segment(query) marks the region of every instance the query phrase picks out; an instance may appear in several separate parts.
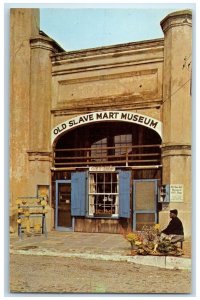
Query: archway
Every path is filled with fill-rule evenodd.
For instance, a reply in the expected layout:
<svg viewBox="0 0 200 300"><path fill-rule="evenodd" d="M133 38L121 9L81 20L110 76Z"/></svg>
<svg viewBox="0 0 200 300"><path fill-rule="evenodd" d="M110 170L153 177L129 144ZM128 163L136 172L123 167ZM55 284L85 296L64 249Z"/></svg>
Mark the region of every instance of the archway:
<svg viewBox="0 0 200 300"><path fill-rule="evenodd" d="M158 120L148 116L136 113L129 112L123 111L105 111L101 112L95 112L75 117L57 125L56 127L52 129L51 136L52 146L58 138L65 132L75 128L78 127L88 124L99 122L111 121L119 121L127 123L137 124L151 129L158 133L161 138L162 138L162 124L163 123Z"/></svg>
<svg viewBox="0 0 200 300"><path fill-rule="evenodd" d="M148 128L137 124L127 123L120 121L108 121L104 122L98 122L80 126L72 130L66 132L59 136L54 145L54 160L53 164L55 168L61 168L97 166L141 166L160 165L161 163L160 150L161 138L154 130Z"/></svg>
<svg viewBox="0 0 200 300"><path fill-rule="evenodd" d="M62 227L69 216L69 207L71 207L70 216L74 216L71 220L70 229L79 231L118 232L120 231L120 226L135 226L136 229L141 224L148 222L157 223L157 190L161 177L161 138L157 132L147 127L132 123L120 121L105 121L103 122L94 122L80 126L78 126L59 135L54 144L54 155L52 179L53 202L56 209L56 224ZM153 209L149 210L149 206L141 212L136 204L140 205L142 195L143 191L143 184L145 189L150 188L149 192L145 196L149 195L148 203L152 202ZM113 221L115 225L111 230L109 220ZM136 184L137 179L141 181ZM151 179L151 183L146 182ZM137 188L138 193L134 192ZM70 195L70 186L72 187ZM90 218L92 222L88 223ZM106 222L102 223L105 218Z"/></svg>

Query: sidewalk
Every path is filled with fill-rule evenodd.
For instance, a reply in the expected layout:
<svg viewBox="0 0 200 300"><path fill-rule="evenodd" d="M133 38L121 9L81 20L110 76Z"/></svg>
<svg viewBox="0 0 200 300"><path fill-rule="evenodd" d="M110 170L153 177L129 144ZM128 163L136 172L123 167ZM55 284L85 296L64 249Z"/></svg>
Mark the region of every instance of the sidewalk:
<svg viewBox="0 0 200 300"><path fill-rule="evenodd" d="M180 257L160 256L131 256L130 244L122 235L118 234L96 233L65 232L52 231L49 232L47 237L41 235L28 237L25 234L21 240L16 234L11 234L10 239L10 253L14 254L35 255L57 256L64 257L79 257L87 259L114 260L112 261L126 261L141 264L166 268L191 269L191 250L189 241L185 241L183 247L184 255Z"/></svg>

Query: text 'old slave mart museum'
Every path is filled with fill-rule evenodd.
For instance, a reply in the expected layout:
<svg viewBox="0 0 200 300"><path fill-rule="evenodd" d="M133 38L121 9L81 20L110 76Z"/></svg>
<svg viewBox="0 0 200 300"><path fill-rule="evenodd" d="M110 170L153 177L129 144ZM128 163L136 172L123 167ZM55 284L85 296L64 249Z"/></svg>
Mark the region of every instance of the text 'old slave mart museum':
<svg viewBox="0 0 200 300"><path fill-rule="evenodd" d="M46 202L45 213L47 230L87 232L120 233L124 230L141 230L143 226L159 223L164 228L169 220L169 209L177 209L182 220L186 237L191 237L191 209L192 205L191 182L191 66L192 40L192 14L190 10L177 11L168 15L158 24L163 30L164 38L156 39L74 51L65 51L57 42L40 30L39 9L10 9L10 227L17 231L19 208L17 199L23 199L27 197L44 198Z"/></svg>

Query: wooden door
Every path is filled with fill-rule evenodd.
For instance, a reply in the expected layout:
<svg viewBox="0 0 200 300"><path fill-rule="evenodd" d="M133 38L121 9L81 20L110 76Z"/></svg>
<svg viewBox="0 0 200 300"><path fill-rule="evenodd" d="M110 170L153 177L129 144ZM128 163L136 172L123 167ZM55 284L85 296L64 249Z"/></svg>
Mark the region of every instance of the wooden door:
<svg viewBox="0 0 200 300"><path fill-rule="evenodd" d="M157 180L152 179L154 180L134 180L133 187L133 229L136 230L142 230L142 227L146 225L153 225L157 223Z"/></svg>
<svg viewBox="0 0 200 300"><path fill-rule="evenodd" d="M56 211L55 228L58 230L72 230L72 225L71 206L71 181L69 180L57 180L56 183Z"/></svg>

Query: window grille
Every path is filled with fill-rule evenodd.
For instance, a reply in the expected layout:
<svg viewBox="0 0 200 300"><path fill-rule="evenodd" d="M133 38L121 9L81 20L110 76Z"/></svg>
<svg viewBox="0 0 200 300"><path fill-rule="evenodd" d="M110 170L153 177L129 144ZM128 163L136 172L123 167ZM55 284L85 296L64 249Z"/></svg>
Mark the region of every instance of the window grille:
<svg viewBox="0 0 200 300"><path fill-rule="evenodd" d="M115 172L110 172L106 173L100 172L91 172L89 175L89 215L98 216L118 216L119 212L119 175Z"/></svg>

